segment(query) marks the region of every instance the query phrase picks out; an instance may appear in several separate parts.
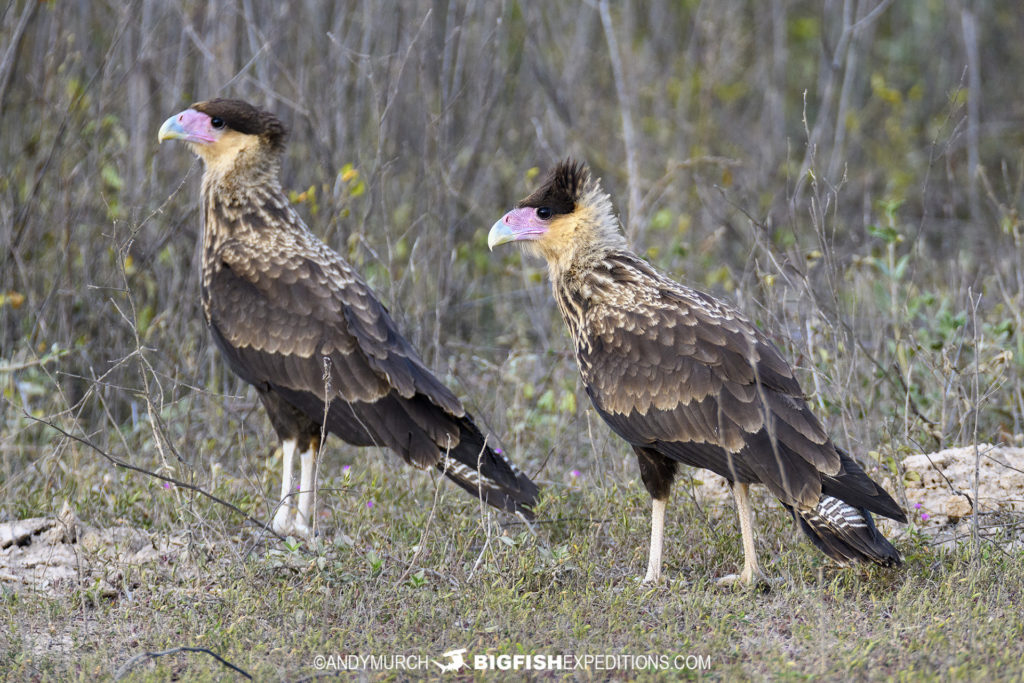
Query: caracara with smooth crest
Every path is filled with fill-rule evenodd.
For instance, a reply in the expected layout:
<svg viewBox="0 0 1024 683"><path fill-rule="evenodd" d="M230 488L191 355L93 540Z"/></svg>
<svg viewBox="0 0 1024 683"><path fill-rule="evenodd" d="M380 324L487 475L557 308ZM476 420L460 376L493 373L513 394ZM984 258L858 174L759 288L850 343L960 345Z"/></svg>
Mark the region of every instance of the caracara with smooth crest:
<svg viewBox="0 0 1024 683"><path fill-rule="evenodd" d="M203 160L202 205L203 229L201 291L205 320L230 369L255 387L282 442L283 464L281 499L271 527L280 534L311 535L315 458L323 434L330 433L353 445L387 447L418 468L435 467L462 488L499 509L529 515L539 489L497 450L492 449L456 396L434 376L398 330L389 313L354 269L309 230L288 200L279 182L280 159L284 148L285 128L275 116L239 100L217 99L197 103L163 123L158 138L183 140ZM301 475L297 506L293 505L292 468L294 453L301 453Z"/></svg>
<svg viewBox="0 0 1024 683"><path fill-rule="evenodd" d="M653 499L650 557L645 582L656 582L660 578L665 507L679 463L708 469L729 480L738 510L744 551L743 571L720 582L750 584L761 577L755 551L748 485L762 483L784 504L816 547L843 565L859 559L890 566L901 564L900 554L875 528L871 512L905 522L904 511L846 453L835 445L808 407L793 371L770 340L735 309L712 297L671 280L629 250L608 197L583 164L566 161L556 167L539 188L493 225L487 240L490 247L516 240L546 260L556 302L573 340L577 360L586 390L600 416L635 449L643 482Z"/></svg>

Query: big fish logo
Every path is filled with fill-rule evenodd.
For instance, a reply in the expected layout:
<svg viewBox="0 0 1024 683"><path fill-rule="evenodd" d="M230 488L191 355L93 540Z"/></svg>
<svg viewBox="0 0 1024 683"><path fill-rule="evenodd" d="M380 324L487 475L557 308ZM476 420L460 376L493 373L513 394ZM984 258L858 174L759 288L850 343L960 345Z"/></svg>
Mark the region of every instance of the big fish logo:
<svg viewBox="0 0 1024 683"><path fill-rule="evenodd" d="M458 671L466 665L463 655L467 650L467 648L461 648L442 653L450 660L445 664L432 659L432 662L439 667L442 673L454 672Z"/></svg>

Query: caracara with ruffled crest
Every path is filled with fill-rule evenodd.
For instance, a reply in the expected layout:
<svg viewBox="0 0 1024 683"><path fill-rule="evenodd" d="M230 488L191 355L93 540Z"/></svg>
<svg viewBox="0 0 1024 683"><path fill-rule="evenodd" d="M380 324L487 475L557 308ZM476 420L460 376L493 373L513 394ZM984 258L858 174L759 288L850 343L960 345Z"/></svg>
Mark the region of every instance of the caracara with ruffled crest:
<svg viewBox="0 0 1024 683"><path fill-rule="evenodd" d="M815 545L842 565L859 559L890 566L901 563L900 555L875 527L871 512L903 522L907 519L897 503L833 442L808 407L792 370L766 335L728 304L671 280L632 252L623 237L610 200L585 166L568 160L556 166L539 188L493 225L487 240L490 247L515 240L546 260L556 302L571 335L584 385L599 415L635 449L643 482L653 499L650 556L645 582L656 582L660 578L665 506L679 463L708 469L726 478L732 488L739 515L744 552L744 570L721 581L750 584L761 577L755 551L748 485L761 482L780 499Z"/></svg>
<svg viewBox="0 0 1024 683"><path fill-rule="evenodd" d="M279 174L286 132L281 122L272 114L239 100L217 99L197 103L168 119L159 130L159 139L182 139L203 160L202 199L203 233L201 291L204 315L213 338L233 371L255 387L283 444L282 495L272 525L277 533L311 536L315 458L323 433L333 434L352 445L388 447L419 468L435 467L462 488L497 508L529 516L538 490L499 450L492 449L458 398L433 375L399 331L385 307L353 268L308 229L281 189ZM292 465L295 452L301 453L301 480L297 506L293 506Z"/></svg>

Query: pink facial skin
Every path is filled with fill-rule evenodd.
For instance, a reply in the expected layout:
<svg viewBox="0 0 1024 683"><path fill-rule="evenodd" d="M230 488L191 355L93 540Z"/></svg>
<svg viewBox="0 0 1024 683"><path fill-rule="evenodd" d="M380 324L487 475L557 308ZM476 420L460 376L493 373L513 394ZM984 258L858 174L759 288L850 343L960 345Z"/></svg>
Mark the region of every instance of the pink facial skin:
<svg viewBox="0 0 1024 683"><path fill-rule="evenodd" d="M158 134L159 141L174 139L201 144L212 144L219 139L221 131L213 127L210 116L193 109L187 109L167 119L162 125Z"/></svg>
<svg viewBox="0 0 1024 683"><path fill-rule="evenodd" d="M536 240L542 237L547 231L549 221L541 220L536 214L537 209L530 207L526 207L512 210L507 213L492 226L488 236L488 246L492 249L497 245L513 241Z"/></svg>

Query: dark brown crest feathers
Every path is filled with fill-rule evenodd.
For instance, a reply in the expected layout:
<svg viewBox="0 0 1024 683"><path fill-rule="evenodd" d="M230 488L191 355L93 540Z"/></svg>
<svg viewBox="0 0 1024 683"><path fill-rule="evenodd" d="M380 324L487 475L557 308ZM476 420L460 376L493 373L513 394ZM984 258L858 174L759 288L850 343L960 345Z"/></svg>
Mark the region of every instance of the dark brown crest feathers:
<svg viewBox="0 0 1024 683"><path fill-rule="evenodd" d="M287 134L287 129L273 113L261 110L242 100L222 98L218 98L195 103L190 107L213 118L221 118L229 128L240 133L263 137L275 151L282 151Z"/></svg>
<svg viewBox="0 0 1024 683"><path fill-rule="evenodd" d="M518 208L529 207L536 208L547 207L556 215L561 215L573 213L585 187L590 178L590 171L584 163L568 158L557 165L550 171L541 186L529 196L518 203Z"/></svg>

